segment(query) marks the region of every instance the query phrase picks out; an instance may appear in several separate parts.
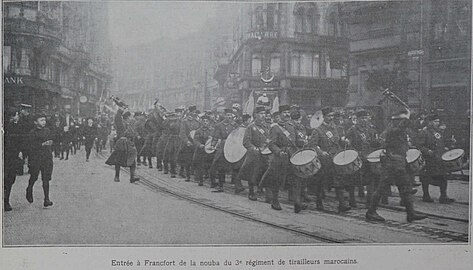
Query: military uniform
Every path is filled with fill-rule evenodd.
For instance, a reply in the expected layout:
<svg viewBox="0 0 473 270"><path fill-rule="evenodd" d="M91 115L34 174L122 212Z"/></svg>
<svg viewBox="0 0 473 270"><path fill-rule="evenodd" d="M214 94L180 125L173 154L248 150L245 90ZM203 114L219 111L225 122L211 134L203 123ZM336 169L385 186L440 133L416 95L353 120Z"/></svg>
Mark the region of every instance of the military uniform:
<svg viewBox="0 0 473 270"><path fill-rule="evenodd" d="M215 125L215 129L212 138L212 146L216 146L219 139L221 143L217 146L214 159L212 163L211 170L211 174L215 175L219 180L219 191L223 191L223 185L225 181L225 174L226 170L232 169L232 179L235 178L238 171L233 170L232 166L225 160L224 153L224 147L225 141L231 132L239 126L235 121L229 119L225 119L219 123Z"/></svg>
<svg viewBox="0 0 473 270"><path fill-rule="evenodd" d="M166 119L163 123L164 129L163 134L167 134L167 140L164 149L163 162L165 174L168 170L168 166L170 166L171 177L175 178L176 174L177 160L180 148L181 143L179 135L180 129L180 120L176 117L171 117Z"/></svg>
<svg viewBox="0 0 473 270"><path fill-rule="evenodd" d="M447 195L447 183L446 174L441 157L449 148L446 146L452 143L446 137L443 130L437 129L431 126L427 126L419 133L416 145L421 152L425 160L426 164L420 178L423 189L423 200L427 202L432 202L429 192L429 185L440 186L440 196L439 201L442 203L448 203L453 202L453 199L449 199Z"/></svg>
<svg viewBox="0 0 473 270"><path fill-rule="evenodd" d="M192 165L194 169L196 179L199 183L199 185L203 185L203 179L204 175L208 172L211 166L212 162L214 158L214 153L210 154L207 154L204 149L206 141L213 135L214 131L215 132L213 126L203 126L196 130L193 141L195 148ZM214 179L211 179L212 184L214 181ZM213 177L213 175L210 176Z"/></svg>
<svg viewBox="0 0 473 270"><path fill-rule="evenodd" d="M10 212L11 208L9 201L11 189L16 179L16 175L19 167L23 165L23 161L19 157L19 153L21 149L21 145L23 137L20 127L18 123L10 122L5 122L4 149L4 209Z"/></svg>
<svg viewBox="0 0 473 270"><path fill-rule="evenodd" d="M188 116L181 121L180 134L181 144L178 163L185 168L187 181L190 181L191 169L192 161L195 150L195 146L194 146L192 137L190 135L190 131L196 130L200 128L201 124L198 120L190 116Z"/></svg>
<svg viewBox="0 0 473 270"><path fill-rule="evenodd" d="M243 145L247 150L245 158L238 175L238 179L248 180L249 186L249 195L253 201L254 199L254 187L257 186L268 166L268 156L261 154L262 149L267 146L269 142L269 129L270 127L265 121L256 121L250 124L245 131L243 141Z"/></svg>
<svg viewBox="0 0 473 270"><path fill-rule="evenodd" d="M383 169L380 184L374 194L367 213L366 216L368 220L383 221L385 220L377 214L376 211L381 195L387 195L386 191L390 189L390 185L395 184L398 188L400 196L403 201L406 208L408 222L425 218L425 216L415 214L414 209L411 191L412 191L412 183L406 167L407 163L406 158L406 154L409 148L409 145L407 137L407 129L409 125L409 119L397 119L389 125L386 131L386 137L385 144L386 152L384 156L381 156L381 162Z"/></svg>

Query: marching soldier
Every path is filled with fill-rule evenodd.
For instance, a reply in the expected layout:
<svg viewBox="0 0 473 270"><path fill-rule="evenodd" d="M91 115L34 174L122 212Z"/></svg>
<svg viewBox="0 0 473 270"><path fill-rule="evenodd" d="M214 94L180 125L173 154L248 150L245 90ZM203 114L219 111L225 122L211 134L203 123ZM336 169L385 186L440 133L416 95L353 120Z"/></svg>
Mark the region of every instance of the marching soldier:
<svg viewBox="0 0 473 270"><path fill-rule="evenodd" d="M117 139L114 145L114 149L109 158L107 159L106 164L115 166L115 175L114 182L120 182L119 175L120 177L120 167L130 167L130 184L140 180L139 178L135 176L136 167L137 151L135 144L133 140L136 138L137 134L135 130L131 113L127 109L119 109L115 117L115 126L117 134Z"/></svg>
<svg viewBox="0 0 473 270"><path fill-rule="evenodd" d="M212 163L211 170L211 174L216 175L219 181L218 188L215 192L224 192L223 185L225 181L225 173L227 169L231 167L225 159L223 151L225 141L230 133L236 128L238 127L238 124L233 120L234 116L232 109L225 109L225 114L223 120L217 124L216 124L213 136L212 137L212 147L216 149L215 157ZM239 171L235 170L232 170L232 179L234 179ZM220 142L217 146L217 144L220 140ZM213 183L212 186L216 186Z"/></svg>
<svg viewBox="0 0 473 270"><path fill-rule="evenodd" d="M386 151L385 156L380 157L383 168L383 174L379 185L377 189L374 193L368 210L366 214L366 219L370 221L378 221L385 222L384 218L378 215L376 211L382 194L387 191L393 182L398 187L399 193L405 205L407 214L407 221L410 222L417 220L425 219L427 216L415 213L413 200L411 192L412 190L412 183L406 168L406 154L409 148L406 130L409 124L410 112L407 108L392 115L392 121L386 130L385 145Z"/></svg>
<svg viewBox="0 0 473 270"><path fill-rule="evenodd" d="M164 147L163 163L164 167L164 174L168 174L168 169L170 169L171 178L176 178L176 174L177 160L179 151L180 143L180 139L179 135L180 129L180 119L182 111L182 108L177 108L174 113L169 114L167 118L163 122L164 129L163 134L167 134L167 140Z"/></svg>
<svg viewBox="0 0 473 270"><path fill-rule="evenodd" d="M141 151L144 145L146 136L146 132L145 128L146 118L143 112L135 112L134 117L136 121L134 122L135 127L134 127L137 133L137 137L134 140L138 151L137 164L140 167L142 163L145 166L147 166L146 157L143 156L143 162L142 160L142 156Z"/></svg>
<svg viewBox="0 0 473 270"><path fill-rule="evenodd" d="M443 204L454 203L454 199L449 198L447 195L447 184L446 173L443 167L441 157L443 153L449 150L448 146L452 146L455 141L445 137L444 131L440 127L440 117L436 114L432 114L427 116L426 120L427 126L423 128L418 137L417 147L418 147L426 161L425 171L420 177L423 193L423 201L426 202L434 202L433 201L429 193L429 185L439 186L440 190L440 195L439 202Z"/></svg>
<svg viewBox="0 0 473 270"><path fill-rule="evenodd" d="M289 123L290 115L290 107L287 105L282 105L279 107L280 117L280 121L271 126L269 138L270 141L268 146L273 154L272 158L269 162L268 168L264 174L262 180L262 184L267 188L271 189L272 193L272 198L271 207L275 210L282 210L279 201L279 189L285 186L286 179L291 173L291 168L289 160L291 155L297 151L296 140L296 131L293 125ZM299 212L300 210L304 209L304 205L295 205L295 212Z"/></svg>
<svg viewBox="0 0 473 270"><path fill-rule="evenodd" d="M341 143L345 143L342 139L333 120L335 114L331 107L324 107L322 111L324 122L317 128L313 132L310 140L308 146L315 149L319 149L321 153L321 159L322 167L320 172L316 176L319 183L319 187L317 191L317 209L323 209L321 198L322 198L322 181L326 181L335 188L337 199L339 203L338 208L339 213L348 211L352 208L346 205L344 195L344 189L347 184L349 184L349 180L347 176L337 174L336 170L334 169L333 158L335 155L342 151Z"/></svg>
<svg viewBox="0 0 473 270"><path fill-rule="evenodd" d="M186 182L190 182L192 160L195 150L193 139L191 135L191 132L196 130L200 128L201 124L197 119L196 106L190 106L188 110L189 111L188 115L181 122L180 132L181 144L182 144L179 155L179 163L184 167L186 175Z"/></svg>
<svg viewBox="0 0 473 270"><path fill-rule="evenodd" d="M366 158L374 149L377 145L377 134L375 129L371 127L368 119L369 115L369 112L365 110L360 110L355 113L352 119L353 125L347 130L347 137L354 149L359 153L364 165L355 177L357 178L356 183L360 190L363 190L366 184L368 187L367 201L369 201L374 191L374 188L379 181L379 178L375 175L371 173L369 166L367 166L368 162ZM356 207L356 204L354 196L354 187L350 189L350 207Z"/></svg>
<svg viewBox="0 0 473 270"><path fill-rule="evenodd" d="M254 116L255 120L246 129L243 140L243 145L247 150L246 156L237 178L248 180L249 192L248 198L253 201L257 200L254 189L258 184L268 166L268 156L261 153L267 146L269 142L269 130L270 126L266 122L266 114L264 106L256 106Z"/></svg>
<svg viewBox="0 0 473 270"><path fill-rule="evenodd" d="M193 159L193 165L195 173L195 176L199 186L203 186L203 179L205 174L207 174L211 166L215 154L209 154L205 152L205 145L207 141L214 133L214 129L211 124L211 120L208 115L204 115L201 119L202 123L201 127L197 129L194 136L193 141L195 148ZM213 174L210 174L211 178L211 183L215 182Z"/></svg>

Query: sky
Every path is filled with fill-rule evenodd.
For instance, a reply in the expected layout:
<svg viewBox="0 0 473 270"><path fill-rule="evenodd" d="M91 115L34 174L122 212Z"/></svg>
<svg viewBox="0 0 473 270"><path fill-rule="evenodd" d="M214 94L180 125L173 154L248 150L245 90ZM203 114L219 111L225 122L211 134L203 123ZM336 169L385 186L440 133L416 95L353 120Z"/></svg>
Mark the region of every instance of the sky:
<svg viewBox="0 0 473 270"><path fill-rule="evenodd" d="M202 28L207 18L214 16L215 4L210 2L174 2L152 1L124 1L120 2L108 2L109 14L109 22L110 38L113 46L121 46L125 47L150 42L160 38L172 39L184 36L188 33L197 32Z"/></svg>

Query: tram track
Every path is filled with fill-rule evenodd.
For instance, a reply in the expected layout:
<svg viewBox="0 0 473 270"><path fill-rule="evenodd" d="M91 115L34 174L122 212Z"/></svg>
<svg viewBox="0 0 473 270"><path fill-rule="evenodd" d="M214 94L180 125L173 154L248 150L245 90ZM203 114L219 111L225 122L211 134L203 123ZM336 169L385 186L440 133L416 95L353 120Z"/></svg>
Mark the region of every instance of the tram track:
<svg viewBox="0 0 473 270"><path fill-rule="evenodd" d="M145 188L154 192L162 192L177 198L191 202L198 205L245 219L251 221L310 237L322 242L336 244L345 243L345 241L329 237L294 226L292 227L275 223L252 216L248 213L217 205L210 200L203 198L196 198L182 192L173 191L171 183L165 183L165 176L158 175L156 170L139 170L138 174L142 179L137 183ZM449 230L430 227L423 224L398 222L393 220L387 220L383 223L375 223L379 226L385 226L394 230L400 230L408 233L421 234L433 239L445 242L468 242L468 233L461 233ZM320 212L331 215L335 215L353 219L371 224L375 224L374 222L366 222L364 215L358 211L350 211L339 215L337 211L335 199L327 195L324 202L325 210L317 210L313 205L309 205L308 213L315 215ZM440 226L444 226L442 220L447 220L453 222L468 223L468 220L442 216L433 214L425 213L429 218L441 221L434 223ZM404 211L400 207L381 205L379 207L388 211L399 212ZM281 203L284 207L292 207L292 203L284 199L280 199ZM225 193L234 193L233 187L225 185ZM246 197L246 194L234 194L234 196ZM357 242L357 239L349 239L348 243ZM258 201L264 201L263 196L258 196ZM191 181L192 184L198 184L194 181ZM122 170L128 172L127 168ZM209 187L206 182L205 187Z"/></svg>

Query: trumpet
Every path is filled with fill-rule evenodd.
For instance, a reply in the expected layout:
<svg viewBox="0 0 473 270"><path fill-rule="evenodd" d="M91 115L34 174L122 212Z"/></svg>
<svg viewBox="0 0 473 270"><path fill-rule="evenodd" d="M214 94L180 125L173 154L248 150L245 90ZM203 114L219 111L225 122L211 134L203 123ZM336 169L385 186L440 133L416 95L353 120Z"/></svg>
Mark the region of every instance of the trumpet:
<svg viewBox="0 0 473 270"><path fill-rule="evenodd" d="M123 109L123 110L128 108L128 105L127 105L119 98L112 95L111 95L110 99L114 101L116 105Z"/></svg>
<svg viewBox="0 0 473 270"><path fill-rule="evenodd" d="M381 104L384 100L388 99L392 100L399 103L399 104L407 109L410 109L409 106L396 95L391 91L390 92L389 88L386 88L382 93L384 96L384 98L377 103Z"/></svg>

